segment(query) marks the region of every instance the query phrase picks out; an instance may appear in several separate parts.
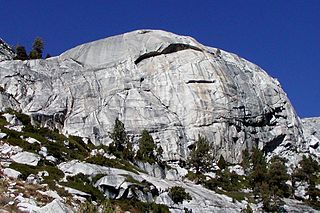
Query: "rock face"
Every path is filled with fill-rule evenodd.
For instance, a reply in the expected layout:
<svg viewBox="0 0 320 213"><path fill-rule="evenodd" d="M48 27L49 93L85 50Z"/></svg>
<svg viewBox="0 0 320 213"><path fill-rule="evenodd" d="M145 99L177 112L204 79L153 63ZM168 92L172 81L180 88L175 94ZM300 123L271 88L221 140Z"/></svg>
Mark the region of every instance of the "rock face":
<svg viewBox="0 0 320 213"><path fill-rule="evenodd" d="M278 82L257 66L233 54L217 49L204 46L192 38L156 30L140 30L84 44L67 51L59 56L44 60L16 61L0 61L0 86L4 89L1 93L1 108L12 107L32 116L34 122L60 129L63 133L76 135L90 139L94 144L109 143L108 131L112 129L115 119L119 118L125 125L135 144L141 131L146 128L164 151L163 160L185 160L192 146L199 134L207 137L214 145L217 158L222 154L229 162L239 162L241 158L241 150L257 145L269 153L279 146L284 150L298 148L303 140L301 125L290 102Z"/></svg>
<svg viewBox="0 0 320 213"><path fill-rule="evenodd" d="M306 140L306 148L309 152L310 153L316 155L320 160L320 118L315 117L313 118L306 118L302 119L303 130L304 136Z"/></svg>
<svg viewBox="0 0 320 213"><path fill-rule="evenodd" d="M13 51L8 44L6 44L0 37L0 62L6 60L12 60L15 55Z"/></svg>

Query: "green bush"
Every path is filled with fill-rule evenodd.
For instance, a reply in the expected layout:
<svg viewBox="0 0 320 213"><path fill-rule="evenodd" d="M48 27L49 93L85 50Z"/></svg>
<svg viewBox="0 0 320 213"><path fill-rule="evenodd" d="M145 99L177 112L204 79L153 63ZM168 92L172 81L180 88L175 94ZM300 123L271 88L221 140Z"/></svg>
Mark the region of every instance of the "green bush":
<svg viewBox="0 0 320 213"><path fill-rule="evenodd" d="M17 162L12 162L9 167L20 172L22 177L21 178L25 180L30 174L36 174L41 171L47 171L49 174L49 176L45 176L43 177L45 181L44 182L54 181L58 181L60 179L64 177L64 173L55 166L47 165L32 166L23 164L15 163Z"/></svg>
<svg viewBox="0 0 320 213"><path fill-rule="evenodd" d="M174 201L172 202L179 204L177 203L182 203L184 199L185 200L190 200L192 199L189 193L186 192L185 189L179 186L175 186L169 189L169 194L168 192L169 197Z"/></svg>
<svg viewBox="0 0 320 213"><path fill-rule="evenodd" d="M21 147L24 151L28 151L30 152L37 153L40 149L40 145L36 143L31 144L21 139L21 136L23 136L23 133L22 133L12 130L2 127L1 128L1 132L8 134L6 135L8 136L4 139L2 140L4 141L10 144L10 145L17 146Z"/></svg>
<svg viewBox="0 0 320 213"><path fill-rule="evenodd" d="M185 177L190 180L195 182L197 184L201 184L205 182L206 178L206 176L201 173L194 173L190 171L188 171L187 175Z"/></svg>
<svg viewBox="0 0 320 213"><path fill-rule="evenodd" d="M6 117L1 116L3 115L1 113L0 120L0 126L2 127L8 124L8 123L5 118ZM2 128L1 127L1 129L2 129Z"/></svg>
<svg viewBox="0 0 320 213"><path fill-rule="evenodd" d="M25 114L21 113L9 108L9 109L6 110L7 113L11 114L16 116L18 120L22 122L23 125L29 125L31 124L31 120L29 116Z"/></svg>
<svg viewBox="0 0 320 213"><path fill-rule="evenodd" d="M80 213L94 213L98 212L98 206L91 203L92 202L87 201L83 203L82 203L78 209L77 212Z"/></svg>
<svg viewBox="0 0 320 213"><path fill-rule="evenodd" d="M130 211L128 212L143 213L147 212L158 213L168 213L170 212L169 209L166 205L153 203L145 203L135 199L130 200L126 199L120 199L122 200L117 200L111 201L113 204L120 207L122 211L120 212Z"/></svg>
<svg viewBox="0 0 320 213"><path fill-rule="evenodd" d="M92 200L97 201L102 201L104 200L104 196L102 192L101 192L95 187L93 185L89 179L88 177L81 173L74 176L71 176L67 177L68 182L61 182L61 186L62 185L79 190L80 191L87 193L91 195Z"/></svg>
<svg viewBox="0 0 320 213"><path fill-rule="evenodd" d="M38 170L37 167L33 166L25 165L26 164L21 164L13 162L12 162L9 167L12 169L19 171L21 174L21 178L25 180L30 174L37 174Z"/></svg>

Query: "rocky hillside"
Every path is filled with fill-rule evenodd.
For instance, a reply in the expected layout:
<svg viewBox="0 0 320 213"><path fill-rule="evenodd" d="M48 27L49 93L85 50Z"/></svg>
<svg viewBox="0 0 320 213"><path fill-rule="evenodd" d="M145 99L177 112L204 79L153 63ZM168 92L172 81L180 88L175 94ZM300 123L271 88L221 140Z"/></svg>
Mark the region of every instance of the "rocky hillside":
<svg viewBox="0 0 320 213"><path fill-rule="evenodd" d="M0 192L0 211L71 212L222 212L264 211L316 212L315 208L320 208L319 145L319 120L315 118L300 121L279 82L257 66L240 57L222 50L204 46L192 38L157 30L140 30L80 45L53 58L21 61L12 60L14 53L4 42L0 42L0 157L1 167Z"/></svg>

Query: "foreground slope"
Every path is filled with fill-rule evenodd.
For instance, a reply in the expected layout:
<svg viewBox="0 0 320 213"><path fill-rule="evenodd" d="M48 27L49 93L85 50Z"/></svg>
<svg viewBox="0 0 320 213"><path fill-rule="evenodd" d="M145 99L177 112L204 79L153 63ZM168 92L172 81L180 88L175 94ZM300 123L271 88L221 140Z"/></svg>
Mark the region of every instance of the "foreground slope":
<svg viewBox="0 0 320 213"><path fill-rule="evenodd" d="M107 144L111 141L108 135L116 118L122 120L135 144L142 129L149 130L157 143L164 151L163 160L185 160L194 142L199 134L207 137L214 145L216 158L222 155L230 162L239 162L241 158L241 150L255 146L270 152L277 148L282 152L288 149L294 150L302 148L303 137L299 121L291 104L278 81L270 77L259 67L237 56L218 49L203 46L192 38L156 30L140 30L84 44L67 51L59 56L45 60L19 61L4 61L0 64L1 108L11 107L33 116L33 122L56 128L67 134L77 135L89 139L95 144Z"/></svg>

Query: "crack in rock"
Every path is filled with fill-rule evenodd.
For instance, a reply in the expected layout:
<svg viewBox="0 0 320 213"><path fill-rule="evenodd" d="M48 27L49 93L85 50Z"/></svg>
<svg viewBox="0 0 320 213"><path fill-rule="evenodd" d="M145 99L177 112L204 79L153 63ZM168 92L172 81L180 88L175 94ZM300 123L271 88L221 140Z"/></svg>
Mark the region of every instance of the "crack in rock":
<svg viewBox="0 0 320 213"><path fill-rule="evenodd" d="M137 64L146 59L157 56L165 54L169 54L184 50L188 49L192 49L193 50L202 52L202 50L200 48L186 44L178 43L174 44L171 44L160 52L156 51L149 52L142 55L136 59L134 63L137 65Z"/></svg>

